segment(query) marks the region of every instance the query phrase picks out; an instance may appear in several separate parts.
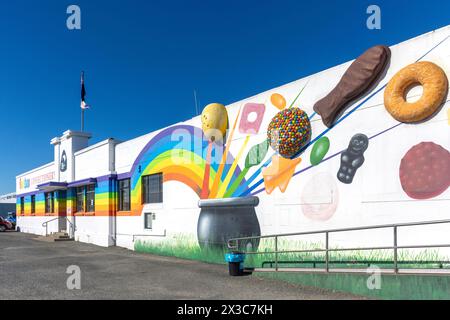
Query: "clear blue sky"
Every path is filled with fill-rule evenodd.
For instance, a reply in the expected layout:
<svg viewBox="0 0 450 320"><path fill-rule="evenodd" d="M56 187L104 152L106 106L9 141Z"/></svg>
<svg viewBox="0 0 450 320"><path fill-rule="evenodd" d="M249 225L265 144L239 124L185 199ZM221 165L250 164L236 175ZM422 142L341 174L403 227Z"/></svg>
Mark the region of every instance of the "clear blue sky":
<svg viewBox="0 0 450 320"><path fill-rule="evenodd" d="M0 87L1 126L0 193L15 191L15 175L53 160L53 151L49 141L67 129L80 129L79 80L81 69L86 71L87 101L93 105L86 118L86 130L94 134L93 142L112 137L125 140L194 116L193 90L197 88L200 108L211 101L228 104L352 59L372 45L381 44L391 45L443 26L450 24L450 0L402 0L374 1L356 0L300 1L236 0L122 1L76 0L72 2L57 0L17 0L0 3L1 68ZM371 4L378 4L382 11L382 30L368 30L366 26L366 8ZM78 32L66 29L66 7L71 4L80 5L82 29Z"/></svg>

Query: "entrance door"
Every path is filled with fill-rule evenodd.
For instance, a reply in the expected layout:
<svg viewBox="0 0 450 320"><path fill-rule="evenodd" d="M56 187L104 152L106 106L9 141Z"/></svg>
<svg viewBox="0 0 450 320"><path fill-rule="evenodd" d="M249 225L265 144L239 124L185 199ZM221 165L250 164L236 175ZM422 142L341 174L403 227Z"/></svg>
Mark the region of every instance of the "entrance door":
<svg viewBox="0 0 450 320"><path fill-rule="evenodd" d="M67 232L67 213L66 211L67 207L66 203L67 199L66 194L67 196L67 191L63 190L58 192L58 198L57 196L58 206L59 226L59 232Z"/></svg>

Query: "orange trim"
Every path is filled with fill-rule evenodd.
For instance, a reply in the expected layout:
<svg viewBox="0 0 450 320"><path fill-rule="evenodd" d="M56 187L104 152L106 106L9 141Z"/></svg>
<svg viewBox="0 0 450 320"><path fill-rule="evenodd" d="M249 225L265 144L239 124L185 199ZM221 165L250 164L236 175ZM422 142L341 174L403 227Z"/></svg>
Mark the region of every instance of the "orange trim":
<svg viewBox="0 0 450 320"><path fill-rule="evenodd" d="M117 211L116 214L116 216L133 216L132 211Z"/></svg>
<svg viewBox="0 0 450 320"><path fill-rule="evenodd" d="M84 213L86 212L80 213L80 212L67 215L67 217L81 216L96 217L111 217L115 215L118 216L123 216L132 217L141 216L142 214L142 209L143 205L142 204L140 209L135 211L124 211L113 213L115 212L101 211L97 211L94 213ZM19 215L22 217L27 217L32 216L30 217L54 216L58 216L54 214L28 214L26 215Z"/></svg>

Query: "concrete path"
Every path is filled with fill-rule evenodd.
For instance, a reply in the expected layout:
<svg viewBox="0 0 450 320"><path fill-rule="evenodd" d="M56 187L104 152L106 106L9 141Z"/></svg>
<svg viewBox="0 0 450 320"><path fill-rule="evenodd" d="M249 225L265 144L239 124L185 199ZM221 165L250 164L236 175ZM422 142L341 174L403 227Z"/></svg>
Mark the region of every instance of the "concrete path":
<svg viewBox="0 0 450 320"><path fill-rule="evenodd" d="M48 242L36 241L34 235L12 232L0 233L0 299L251 299L360 299L353 295L294 285L279 281L259 278L255 276L232 277L228 275L226 266L209 264L193 261L142 254L116 247L104 248L93 245L76 242ZM80 266L81 274L81 290L68 290L66 283L69 276L66 271L70 265Z"/></svg>

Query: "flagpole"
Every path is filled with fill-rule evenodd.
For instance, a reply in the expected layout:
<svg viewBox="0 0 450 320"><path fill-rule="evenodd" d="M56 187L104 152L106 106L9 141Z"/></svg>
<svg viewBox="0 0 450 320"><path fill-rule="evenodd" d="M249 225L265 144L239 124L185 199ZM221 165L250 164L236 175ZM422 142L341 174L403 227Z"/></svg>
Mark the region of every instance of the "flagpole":
<svg viewBox="0 0 450 320"><path fill-rule="evenodd" d="M81 108L81 132L85 131L84 130L84 110L85 109Z"/></svg>
<svg viewBox="0 0 450 320"><path fill-rule="evenodd" d="M82 90L81 97L81 102L80 106L81 112L81 132L85 131L84 130L84 107L82 105L84 98L83 90L84 88L84 71L82 71L81 74L81 92Z"/></svg>
<svg viewBox="0 0 450 320"><path fill-rule="evenodd" d="M194 91L194 100L196 112L195 116L197 116L199 114L198 111L197 95L197 93L195 89Z"/></svg>

